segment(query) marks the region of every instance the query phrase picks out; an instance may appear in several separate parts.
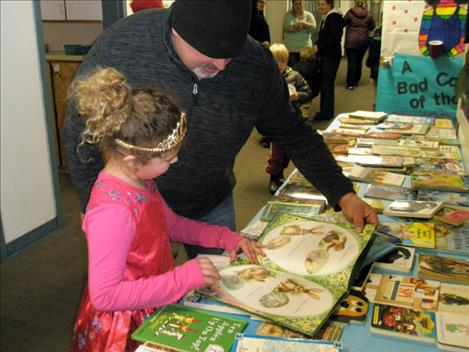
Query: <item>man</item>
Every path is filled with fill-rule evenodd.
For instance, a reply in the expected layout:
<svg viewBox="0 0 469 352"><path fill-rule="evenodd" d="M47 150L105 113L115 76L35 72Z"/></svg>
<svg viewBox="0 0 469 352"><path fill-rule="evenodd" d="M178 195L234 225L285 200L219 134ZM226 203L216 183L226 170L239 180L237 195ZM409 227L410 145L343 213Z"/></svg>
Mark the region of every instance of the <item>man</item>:
<svg viewBox="0 0 469 352"><path fill-rule="evenodd" d="M301 118L289 113L288 89L269 51L247 35L250 22L251 2L247 0L233 1L210 1L176 0L170 10L155 10L143 11L119 21L102 34L81 65L79 75L86 73L98 66L112 66L124 73L132 86L158 84L176 93L187 115L188 136L176 163L157 182L162 195L176 213L190 218L235 228L235 219L232 192L235 185L233 170L235 158L255 127L285 151L301 171L328 199L331 205L341 207L347 217L360 229L365 221L373 223L377 221L375 212L355 195L351 182L343 176L320 136L309 129ZM91 187L103 165L98 147L91 145L77 146L85 123L71 105L65 124L65 141L73 182L78 192L84 212ZM201 252L199 248L185 247L190 258Z"/></svg>

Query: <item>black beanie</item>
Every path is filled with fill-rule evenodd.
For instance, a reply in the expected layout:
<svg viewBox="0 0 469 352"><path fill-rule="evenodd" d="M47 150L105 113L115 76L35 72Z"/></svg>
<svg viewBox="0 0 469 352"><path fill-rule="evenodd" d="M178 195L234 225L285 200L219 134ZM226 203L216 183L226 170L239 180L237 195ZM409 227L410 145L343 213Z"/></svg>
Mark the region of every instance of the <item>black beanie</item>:
<svg viewBox="0 0 469 352"><path fill-rule="evenodd" d="M208 57L215 58L229 58L237 56L243 49L246 42L250 23L251 13L251 1L247 0L176 0L172 6L170 24L182 38L197 50Z"/></svg>

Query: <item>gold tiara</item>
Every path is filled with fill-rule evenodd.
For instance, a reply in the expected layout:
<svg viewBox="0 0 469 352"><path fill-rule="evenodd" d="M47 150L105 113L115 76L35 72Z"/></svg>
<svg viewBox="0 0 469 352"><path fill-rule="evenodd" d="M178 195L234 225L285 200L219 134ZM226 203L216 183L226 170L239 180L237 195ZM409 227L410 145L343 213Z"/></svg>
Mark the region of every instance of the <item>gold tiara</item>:
<svg viewBox="0 0 469 352"><path fill-rule="evenodd" d="M181 112L181 116L179 121L176 126L168 136L155 147L151 148L147 147L141 147L130 144L123 141L119 139L115 139L116 144L128 149L133 150L148 152L158 153L168 151L176 146L181 143L187 133L186 124L186 114L183 112Z"/></svg>

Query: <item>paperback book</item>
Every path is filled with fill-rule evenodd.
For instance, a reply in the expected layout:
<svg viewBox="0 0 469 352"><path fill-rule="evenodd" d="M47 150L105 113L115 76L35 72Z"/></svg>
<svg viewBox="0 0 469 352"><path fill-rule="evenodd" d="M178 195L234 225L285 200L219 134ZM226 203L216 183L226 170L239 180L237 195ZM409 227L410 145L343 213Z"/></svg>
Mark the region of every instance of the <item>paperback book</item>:
<svg viewBox="0 0 469 352"><path fill-rule="evenodd" d="M393 306L382 304L374 304L371 325L370 329L372 333L407 339L415 340L427 343L436 343L436 320L434 312L422 311L418 311L413 309Z"/></svg>
<svg viewBox="0 0 469 352"><path fill-rule="evenodd" d="M351 290L347 296L341 300L331 318L333 321L345 323L363 323L366 319L367 314L368 312L369 302L365 295L360 291L355 290Z"/></svg>
<svg viewBox="0 0 469 352"><path fill-rule="evenodd" d="M385 146L379 145L377 146L373 146L371 149L372 154L379 155L398 155L406 157L419 157L423 154L422 153L421 149L417 147L411 147L389 146Z"/></svg>
<svg viewBox="0 0 469 352"><path fill-rule="evenodd" d="M444 203L444 205L449 205L469 207L469 193L461 192L452 192L442 191L427 189L421 189L417 191L416 200L429 201L436 201Z"/></svg>
<svg viewBox="0 0 469 352"><path fill-rule="evenodd" d="M423 124L434 125L435 121L435 117L423 116L411 116L405 115L389 114L386 119L385 121L388 122L397 122L404 123L419 124Z"/></svg>
<svg viewBox="0 0 469 352"><path fill-rule="evenodd" d="M365 119L349 117L339 117L339 121L344 124L359 125L372 125L376 124L376 120L370 119Z"/></svg>
<svg viewBox="0 0 469 352"><path fill-rule="evenodd" d="M227 266L219 271L222 279L217 285L201 288L200 292L228 304L269 319L281 325L312 337L326 320L342 297L348 290L360 266L361 259L371 243L374 226L366 225L362 233L357 233L352 225L339 213L328 214L312 220L279 212L270 222L258 242L264 246L265 257L259 256L260 265L247 264L242 261ZM327 218L329 222L318 221Z"/></svg>
<svg viewBox="0 0 469 352"><path fill-rule="evenodd" d="M428 171L430 172L434 172L446 175L465 175L466 171L464 165L461 161L457 160L448 160L439 158L417 158L415 167L413 171L420 172L424 172Z"/></svg>
<svg viewBox="0 0 469 352"><path fill-rule="evenodd" d="M437 172L432 172L428 171L426 172L418 171L420 172L414 172L411 174L412 182L412 187L416 189L428 189L426 188L434 189L452 191L458 191L465 192L469 191L469 176L449 175L444 175Z"/></svg>
<svg viewBox="0 0 469 352"><path fill-rule="evenodd" d="M417 222L411 220L407 221L402 221L392 222L382 221L378 226L377 232L382 233L399 238L402 244L406 246L434 249L436 245L435 236L435 225L430 222Z"/></svg>
<svg viewBox="0 0 469 352"><path fill-rule="evenodd" d="M398 167L402 167L404 160L403 156L388 156L366 155L339 155L334 158L338 161L343 162L355 163L364 166L379 166Z"/></svg>
<svg viewBox="0 0 469 352"><path fill-rule="evenodd" d="M296 203L307 204L322 204L323 210L327 203L327 199L321 194L317 192L314 188L310 187L300 186L294 185L287 183L284 187L283 186L275 196L274 200L282 202Z"/></svg>
<svg viewBox="0 0 469 352"><path fill-rule="evenodd" d="M386 215L393 216L415 218L423 218L428 219L432 217L444 204L440 202L425 201L405 200L394 200L388 207L384 209L383 213Z"/></svg>
<svg viewBox="0 0 469 352"><path fill-rule="evenodd" d="M424 139L420 140L413 139L407 138L409 139L401 139L398 141L398 145L402 147L407 147L416 148L414 147L425 149L438 149L439 145L439 141L427 140Z"/></svg>
<svg viewBox="0 0 469 352"><path fill-rule="evenodd" d="M408 273L412 271L413 264L415 257L415 248L402 246L398 245L396 249L392 252L384 256L377 261L374 265L375 268L379 268L391 271L401 272Z"/></svg>
<svg viewBox="0 0 469 352"><path fill-rule="evenodd" d="M378 112L368 111L356 110L358 111L351 112L349 113L349 117L360 119L362 119L373 120L377 122L382 121L387 117L387 113L383 112Z"/></svg>
<svg viewBox="0 0 469 352"><path fill-rule="evenodd" d="M469 208L458 208L447 206L445 206L434 215L433 219L437 221L443 222L455 226L462 226L465 222L469 222Z"/></svg>
<svg viewBox="0 0 469 352"><path fill-rule="evenodd" d="M436 245L436 249L440 251L458 254L469 255L469 225L463 225L459 227L435 221L435 229Z"/></svg>
<svg viewBox="0 0 469 352"><path fill-rule="evenodd" d="M469 260L457 259L455 258L421 254L419 256L418 271L417 275L422 278L436 280L445 281L463 284L469 284Z"/></svg>
<svg viewBox="0 0 469 352"><path fill-rule="evenodd" d="M267 336L279 337L288 338L310 338L308 336L269 321L263 321L256 330L256 335ZM331 321L327 321L317 332L313 337L313 339L327 341L339 341L343 331L343 326L335 323Z"/></svg>
<svg viewBox="0 0 469 352"><path fill-rule="evenodd" d="M454 284L442 282L440 286L440 292L438 302L438 312L443 312L459 314L465 317L469 316L469 286L461 284Z"/></svg>
<svg viewBox="0 0 469 352"><path fill-rule="evenodd" d="M242 332L247 324L245 320L233 318L212 312L207 311L181 305L170 304L153 313L132 335L132 339L143 343L148 342L177 351L230 351L237 333Z"/></svg>
<svg viewBox="0 0 469 352"><path fill-rule="evenodd" d="M362 198L362 200L372 207L374 209L375 209L378 214L380 214L384 211L385 205L383 201L384 200L373 198L367 198L366 197Z"/></svg>
<svg viewBox="0 0 469 352"><path fill-rule="evenodd" d="M383 145L390 146L398 146L399 144L399 140L386 139L368 138L363 138L361 137L357 139L356 143L356 147L363 147L370 148L373 146Z"/></svg>
<svg viewBox="0 0 469 352"><path fill-rule="evenodd" d="M443 128L433 127L432 125L426 135L426 137L429 139L441 140L442 139L457 139L456 129L452 128Z"/></svg>
<svg viewBox="0 0 469 352"><path fill-rule="evenodd" d="M389 200L412 200L414 196L411 190L409 189L397 187L390 187L370 184L366 189L365 193L365 197L382 199Z"/></svg>
<svg viewBox="0 0 469 352"><path fill-rule="evenodd" d="M258 220L248 225L240 231L240 234L245 237L251 240L257 240L260 235L261 235L268 223L260 220Z"/></svg>
<svg viewBox="0 0 469 352"><path fill-rule="evenodd" d="M388 133L398 133L408 135L424 135L429 131L430 127L429 125L423 124L412 124L409 128L405 128L409 125L407 124L402 124L404 125L400 125L396 126L399 128L387 128L386 131ZM391 123L394 124L396 123Z"/></svg>
<svg viewBox="0 0 469 352"><path fill-rule="evenodd" d="M385 139L396 140L400 138L402 134L398 133L383 132L373 131L367 131L363 136L364 138L368 138Z"/></svg>
<svg viewBox="0 0 469 352"><path fill-rule="evenodd" d="M357 165L352 167L347 169L348 170L343 169L345 175L353 180L370 183L382 184L392 186L400 187L403 183L405 179L405 176L401 174L383 171Z"/></svg>
<svg viewBox="0 0 469 352"><path fill-rule="evenodd" d="M268 201L261 214L261 220L267 222L271 220L278 213L285 213L304 217L309 218L320 214L324 209L324 201L320 200L310 200L309 204L301 203L296 203L276 201Z"/></svg>
<svg viewBox="0 0 469 352"><path fill-rule="evenodd" d="M449 119L440 118L436 118L433 126L436 128L452 128L454 127L452 121Z"/></svg>

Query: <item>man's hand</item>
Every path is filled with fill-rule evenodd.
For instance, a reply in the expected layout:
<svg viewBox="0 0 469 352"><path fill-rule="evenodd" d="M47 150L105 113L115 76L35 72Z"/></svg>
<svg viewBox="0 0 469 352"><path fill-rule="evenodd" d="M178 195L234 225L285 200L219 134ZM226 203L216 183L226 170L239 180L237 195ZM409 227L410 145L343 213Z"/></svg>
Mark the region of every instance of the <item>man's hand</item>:
<svg viewBox="0 0 469 352"><path fill-rule="evenodd" d="M365 223L370 224L378 224L379 220L376 211L369 205L362 200L354 193L347 193L338 201L338 205L342 208L342 211L347 220L354 224L357 232L361 232L363 230Z"/></svg>
<svg viewBox="0 0 469 352"><path fill-rule="evenodd" d="M266 256L262 249L261 245L244 238L237 245L235 249L230 252L230 262L235 261L237 253L241 250L246 256L249 261L254 264L259 264L257 257L257 253L262 256Z"/></svg>

